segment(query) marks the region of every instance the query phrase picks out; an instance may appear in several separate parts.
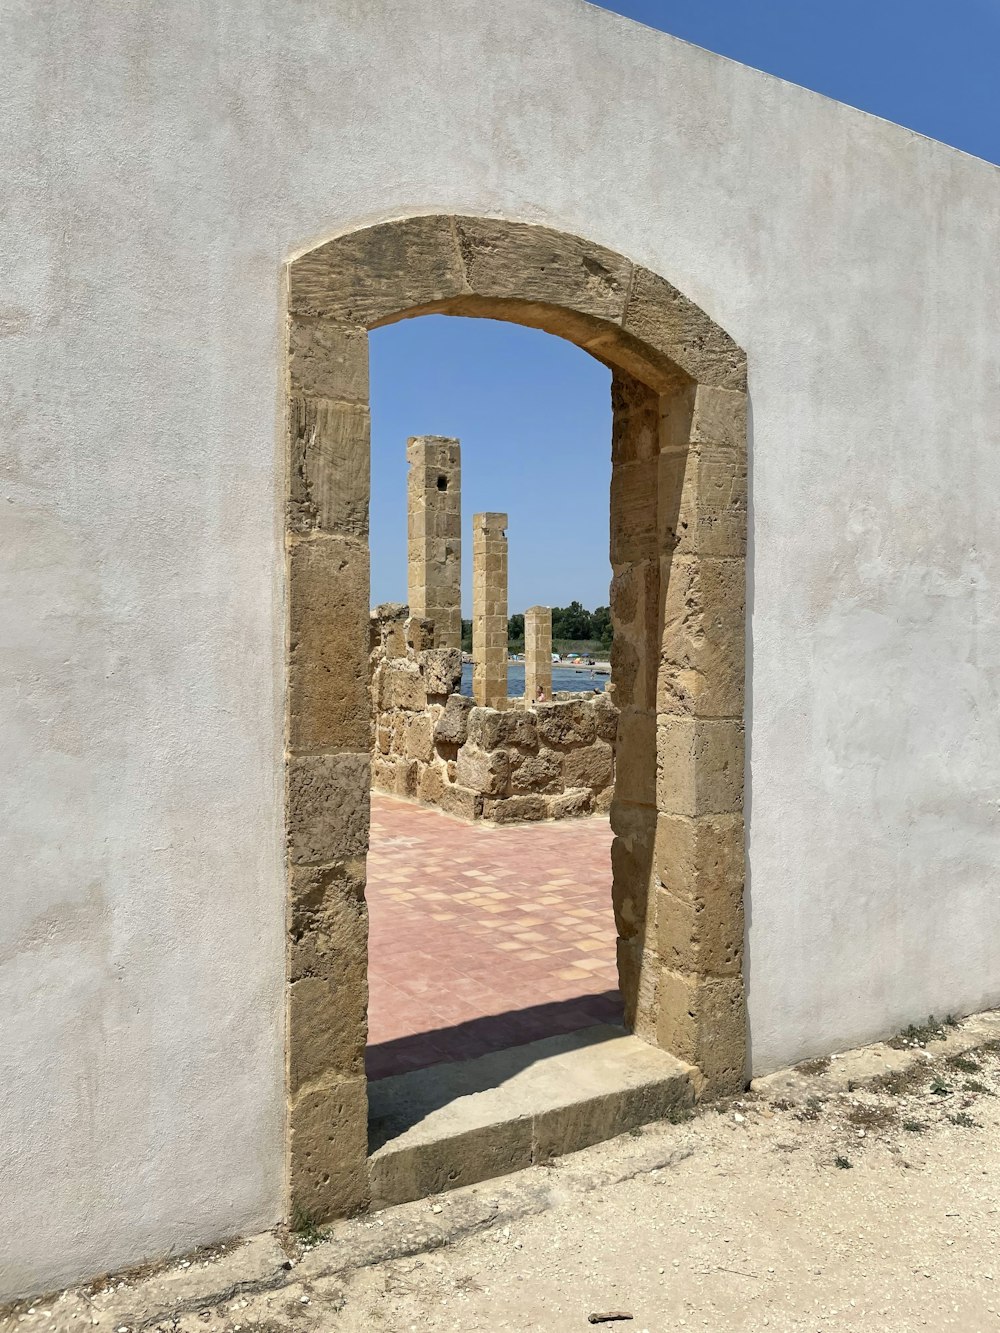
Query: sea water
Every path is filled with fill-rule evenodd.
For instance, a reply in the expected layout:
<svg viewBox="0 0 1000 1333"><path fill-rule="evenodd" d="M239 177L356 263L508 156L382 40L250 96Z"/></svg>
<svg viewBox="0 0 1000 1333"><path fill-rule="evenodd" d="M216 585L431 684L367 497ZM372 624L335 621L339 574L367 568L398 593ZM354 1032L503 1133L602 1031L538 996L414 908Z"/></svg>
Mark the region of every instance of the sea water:
<svg viewBox="0 0 1000 1333"><path fill-rule="evenodd" d="M567 691L578 692L597 691L602 692L610 678L606 675L596 675L592 677L589 669L578 670L553 665L553 691ZM523 663L508 664L508 697L524 696L525 667ZM472 697L472 677L473 667L471 663L463 663L461 693Z"/></svg>

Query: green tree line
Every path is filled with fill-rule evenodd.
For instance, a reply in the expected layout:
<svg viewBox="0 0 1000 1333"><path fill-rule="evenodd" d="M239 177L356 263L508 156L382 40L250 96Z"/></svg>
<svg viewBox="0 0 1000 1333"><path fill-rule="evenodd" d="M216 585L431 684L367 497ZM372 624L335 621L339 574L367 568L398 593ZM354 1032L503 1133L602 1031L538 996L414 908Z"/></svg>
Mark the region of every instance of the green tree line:
<svg viewBox="0 0 1000 1333"><path fill-rule="evenodd" d="M610 607L606 606L598 607L593 611L589 611L578 601L574 600L568 607L552 607L552 636L554 644L562 642L597 644L604 652L610 651L613 635ZM516 614L508 618L508 650L513 653L524 652L524 614ZM465 652L472 652L472 620L462 620L462 647Z"/></svg>

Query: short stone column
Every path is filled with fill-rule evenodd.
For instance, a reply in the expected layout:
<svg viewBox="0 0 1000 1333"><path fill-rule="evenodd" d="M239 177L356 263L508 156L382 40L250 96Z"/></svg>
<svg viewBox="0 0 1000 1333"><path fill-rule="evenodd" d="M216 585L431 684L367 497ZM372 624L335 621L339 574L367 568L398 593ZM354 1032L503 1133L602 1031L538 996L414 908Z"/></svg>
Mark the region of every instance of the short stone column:
<svg viewBox="0 0 1000 1333"><path fill-rule="evenodd" d="M508 567L507 515L503 513L480 513L473 516L473 691L476 704L503 710L507 705L508 619L507 604Z"/></svg>
<svg viewBox="0 0 1000 1333"><path fill-rule="evenodd" d="M525 636L525 703L529 706L535 702L540 688L546 701L552 700L552 620L551 607L535 606L527 609L524 616Z"/></svg>
<svg viewBox="0 0 1000 1333"><path fill-rule="evenodd" d="M460 445L458 439L436 436L410 437L407 443L408 475L408 602L412 616L434 621L434 647L461 649L461 482Z"/></svg>

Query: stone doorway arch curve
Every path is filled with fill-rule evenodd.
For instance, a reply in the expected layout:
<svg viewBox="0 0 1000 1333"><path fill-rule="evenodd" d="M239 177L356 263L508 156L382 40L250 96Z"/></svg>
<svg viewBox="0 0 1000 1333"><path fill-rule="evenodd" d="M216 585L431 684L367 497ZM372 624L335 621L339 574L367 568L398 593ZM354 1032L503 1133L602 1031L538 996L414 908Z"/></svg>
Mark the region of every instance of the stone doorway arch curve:
<svg viewBox="0 0 1000 1333"><path fill-rule="evenodd" d="M370 777L368 670L369 329L423 313L473 315L518 322L571 340L612 368L611 603L614 624L613 679L620 715L612 825L613 902L626 1021L636 1034L694 1065L705 1093L735 1092L746 1078L746 1026L742 969L744 854L743 820L746 495L746 357L732 339L663 278L608 249L544 226L495 219L434 215L402 218L335 237L287 264L286 676L287 998L287 1211L320 1220L364 1209L368 1198L366 1079L367 920L364 896Z"/></svg>

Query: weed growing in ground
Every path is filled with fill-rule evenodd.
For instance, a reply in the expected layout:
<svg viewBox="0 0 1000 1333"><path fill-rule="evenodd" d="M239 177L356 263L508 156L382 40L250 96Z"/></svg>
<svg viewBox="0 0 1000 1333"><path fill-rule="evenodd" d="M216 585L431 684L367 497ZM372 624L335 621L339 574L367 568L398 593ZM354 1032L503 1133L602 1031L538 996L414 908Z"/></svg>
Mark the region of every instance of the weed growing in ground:
<svg viewBox="0 0 1000 1333"><path fill-rule="evenodd" d="M935 1075L932 1079L930 1085L930 1092L935 1095L946 1096L952 1092L951 1086L939 1075Z"/></svg>
<svg viewBox="0 0 1000 1333"><path fill-rule="evenodd" d="M898 1112L896 1106L864 1105L858 1105L850 1108L847 1112L845 1117L847 1121L855 1127L867 1129L886 1129L896 1124Z"/></svg>
<svg viewBox="0 0 1000 1333"><path fill-rule="evenodd" d="M976 1073L981 1071L982 1066L974 1059L970 1055L964 1054L957 1054L950 1057L946 1060L946 1064L951 1068L964 1073Z"/></svg>
<svg viewBox="0 0 1000 1333"><path fill-rule="evenodd" d="M923 1066L915 1063L905 1069L891 1071L873 1078L868 1085L872 1091L886 1093L893 1096L900 1096L916 1091L924 1085L929 1071Z"/></svg>
<svg viewBox="0 0 1000 1333"><path fill-rule="evenodd" d="M835 1159L834 1165L840 1170L853 1169L853 1164L849 1159L839 1154Z"/></svg>
<svg viewBox="0 0 1000 1333"><path fill-rule="evenodd" d="M975 1120L965 1111L960 1111L954 1114L949 1114L947 1118L951 1124L965 1128L982 1128L981 1124Z"/></svg>
<svg viewBox="0 0 1000 1333"><path fill-rule="evenodd" d="M941 1024L931 1014L926 1023L919 1025L910 1025L886 1043L894 1049L903 1050L914 1048L923 1048L929 1041L945 1039L945 1026L958 1026L950 1014Z"/></svg>
<svg viewBox="0 0 1000 1333"><path fill-rule="evenodd" d="M803 1075L816 1076L824 1074L829 1069L831 1062L830 1057L823 1057L803 1062L795 1066L795 1071Z"/></svg>
<svg viewBox="0 0 1000 1333"><path fill-rule="evenodd" d="M299 1243L306 1249L311 1248L323 1241L326 1233L319 1227L309 1213L301 1210L296 1210L293 1218L292 1229Z"/></svg>
<svg viewBox="0 0 1000 1333"><path fill-rule="evenodd" d="M913 1133L923 1133L927 1131L928 1124L914 1120L904 1120L902 1123L902 1130Z"/></svg>

